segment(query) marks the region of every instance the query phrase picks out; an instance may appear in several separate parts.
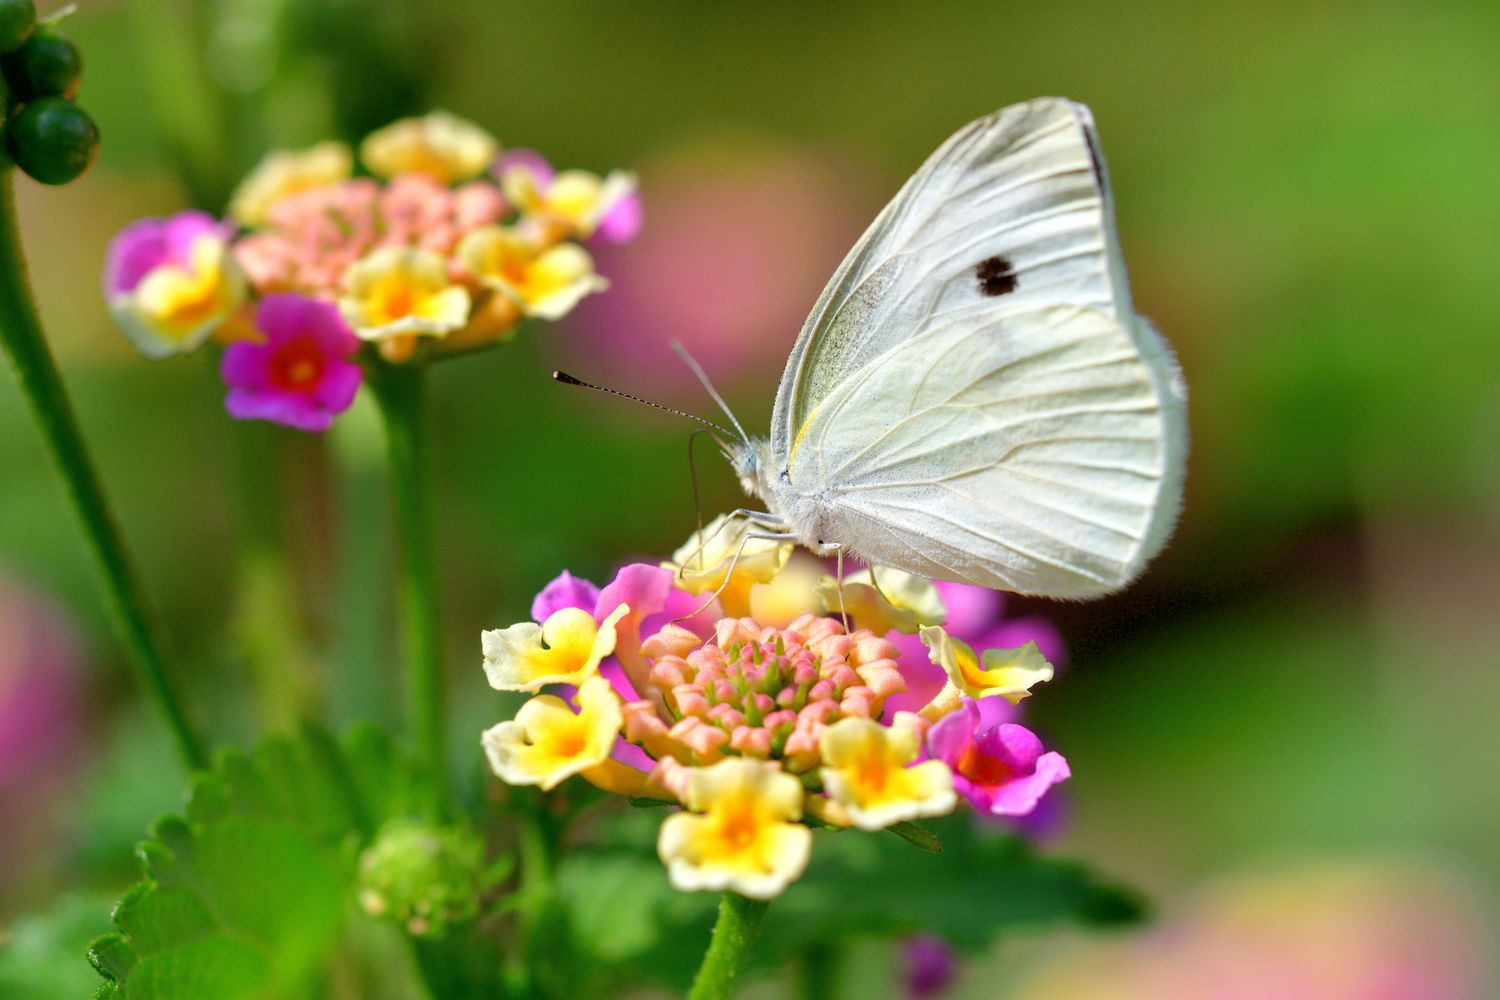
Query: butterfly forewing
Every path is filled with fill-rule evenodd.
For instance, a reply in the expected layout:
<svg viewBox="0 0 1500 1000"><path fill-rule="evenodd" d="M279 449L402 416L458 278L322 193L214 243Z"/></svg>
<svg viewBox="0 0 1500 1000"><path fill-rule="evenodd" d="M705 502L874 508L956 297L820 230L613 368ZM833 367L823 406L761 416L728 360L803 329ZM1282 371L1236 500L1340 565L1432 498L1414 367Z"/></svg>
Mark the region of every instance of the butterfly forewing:
<svg viewBox="0 0 1500 1000"><path fill-rule="evenodd" d="M1086 107L1051 97L1013 106L975 121L953 136L929 158L873 223L830 280L799 335L781 382L773 417L772 442L786 460L797 432L824 397L855 371L920 330L969 316L1062 303L1096 307L1112 315L1128 315L1130 308L1114 234L1102 164L1091 141L1092 121Z"/></svg>

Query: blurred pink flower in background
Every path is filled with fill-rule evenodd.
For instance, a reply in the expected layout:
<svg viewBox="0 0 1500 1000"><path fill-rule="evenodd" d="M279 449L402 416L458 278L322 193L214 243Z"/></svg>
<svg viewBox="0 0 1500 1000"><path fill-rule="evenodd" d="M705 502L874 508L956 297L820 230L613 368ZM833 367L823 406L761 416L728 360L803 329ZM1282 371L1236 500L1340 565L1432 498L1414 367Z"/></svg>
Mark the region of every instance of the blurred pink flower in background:
<svg viewBox="0 0 1500 1000"><path fill-rule="evenodd" d="M957 975L958 961L956 954L943 938L934 935L923 934L906 938L900 945L900 962L907 995L916 1000L933 1000L948 993Z"/></svg>
<svg viewBox="0 0 1500 1000"><path fill-rule="evenodd" d="M257 292L294 291L330 300L337 296L346 270L376 248L412 246L443 254L450 253L466 233L498 221L507 208L498 190L486 182L471 182L452 190L421 174L402 174L383 186L367 177L309 189L279 199L269 208L269 225L239 238L233 252Z"/></svg>
<svg viewBox="0 0 1500 1000"><path fill-rule="evenodd" d="M1483 987L1484 929L1473 902L1443 875L1408 865L1345 862L1231 879L1196 896L1175 918L1131 939L1085 943L1056 954L1015 994L1023 1000L1438 1000L1479 1000L1496 995Z"/></svg>
<svg viewBox="0 0 1500 1000"><path fill-rule="evenodd" d="M221 374L229 389L225 404L230 415L239 419L265 420L315 433L329 429L335 417L351 405L363 378L361 369L352 359L361 342L345 325L337 309L328 303L294 294L267 295L260 303L255 324L264 342L240 342L228 346L221 360Z"/></svg>
<svg viewBox="0 0 1500 1000"><path fill-rule="evenodd" d="M84 729L82 670L82 644L75 624L60 606L15 581L0 577L0 878L18 878L29 865L31 852L53 841L51 824L56 818L48 806L79 757Z"/></svg>
<svg viewBox="0 0 1500 1000"><path fill-rule="evenodd" d="M607 374L626 389L697 403L702 395L691 373L670 354L667 342L678 338L717 381L756 377L762 391L770 393L796 334L821 289L878 204L878 196L861 197L866 181L808 153L746 149L722 145L674 153L642 169L642 186L650 203L650 220L627 248L592 243L600 272L611 276L611 292L581 303L573 317L576 334L563 348L570 366Z"/></svg>

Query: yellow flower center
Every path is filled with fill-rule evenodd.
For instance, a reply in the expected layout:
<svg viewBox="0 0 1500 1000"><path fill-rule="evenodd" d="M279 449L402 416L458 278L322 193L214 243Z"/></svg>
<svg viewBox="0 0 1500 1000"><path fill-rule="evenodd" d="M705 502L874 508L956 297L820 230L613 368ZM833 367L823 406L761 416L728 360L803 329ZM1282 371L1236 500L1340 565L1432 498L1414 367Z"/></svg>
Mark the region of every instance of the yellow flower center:
<svg viewBox="0 0 1500 1000"><path fill-rule="evenodd" d="M381 324L387 324L414 314L418 306L419 294L406 277L398 274L393 275L378 283L370 297L370 314L372 319Z"/></svg>

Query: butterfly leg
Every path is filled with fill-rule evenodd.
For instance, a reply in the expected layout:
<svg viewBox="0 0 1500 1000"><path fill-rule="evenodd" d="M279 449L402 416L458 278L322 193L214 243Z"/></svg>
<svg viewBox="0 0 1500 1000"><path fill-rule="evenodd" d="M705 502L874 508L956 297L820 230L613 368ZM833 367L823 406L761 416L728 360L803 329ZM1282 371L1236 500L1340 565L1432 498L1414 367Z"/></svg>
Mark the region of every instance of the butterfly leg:
<svg viewBox="0 0 1500 1000"><path fill-rule="evenodd" d="M697 616L706 610L715 602L731 581L737 565L748 542L752 540L796 541L796 534L789 532L762 532L748 531L741 539L722 581L704 604L689 614L673 619L673 623L684 621Z"/></svg>
<svg viewBox="0 0 1500 1000"><path fill-rule="evenodd" d="M844 596L843 585L844 572L843 568L844 556L844 550L842 545L838 543L831 543L830 547L836 550L836 587L838 596L840 617L846 634L850 631Z"/></svg>
<svg viewBox="0 0 1500 1000"><path fill-rule="evenodd" d="M685 558L678 570L678 577L681 578L687 567L695 559L699 559L699 570L704 568L700 557L707 545L737 517L743 518L749 522L770 529L785 531L788 526L777 516L769 513L740 508L727 513L718 527L711 533L701 539L697 547ZM699 534L703 533L700 525Z"/></svg>

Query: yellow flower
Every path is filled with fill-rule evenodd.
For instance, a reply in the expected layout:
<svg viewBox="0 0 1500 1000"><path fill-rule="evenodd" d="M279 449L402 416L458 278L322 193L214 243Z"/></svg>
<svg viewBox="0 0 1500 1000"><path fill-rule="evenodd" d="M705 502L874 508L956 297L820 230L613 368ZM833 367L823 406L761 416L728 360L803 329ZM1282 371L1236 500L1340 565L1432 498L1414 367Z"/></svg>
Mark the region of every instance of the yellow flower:
<svg viewBox="0 0 1500 1000"><path fill-rule="evenodd" d="M621 604L600 624L596 625L592 615L580 608L564 608L552 614L542 626L527 621L502 630L487 630L482 635L484 668L491 686L502 691L535 691L547 684L578 684L596 674L600 662L614 650L616 642L616 623L629 612L628 605Z"/></svg>
<svg viewBox="0 0 1500 1000"><path fill-rule="evenodd" d="M157 359L194 350L246 300L245 280L222 239L204 234L193 241L186 266L163 264L150 271L130 292L118 295L111 301L111 314L124 333L146 357Z"/></svg>
<svg viewBox="0 0 1500 1000"><path fill-rule="evenodd" d="M499 291L517 305L525 314L553 320L563 317L585 296L608 288L608 281L595 272L593 258L577 244L562 243L543 250L523 234L505 227L489 226L468 233L457 248L457 256L467 271L483 284Z"/></svg>
<svg viewBox="0 0 1500 1000"><path fill-rule="evenodd" d="M606 679L597 675L584 680L576 693L579 710L576 715L562 699L547 694L535 697L522 706L515 719L497 725L483 732L482 742L493 771L504 781L513 785L538 785L549 791L568 777L606 764L623 720L620 699Z"/></svg>
<svg viewBox="0 0 1500 1000"><path fill-rule="evenodd" d="M452 184L478 176L488 168L499 152L499 144L489 133L474 124L440 109L419 118L402 119L373 132L366 137L360 147L360 158L372 173L387 178L403 173L426 173L442 184Z"/></svg>
<svg viewBox="0 0 1500 1000"><path fill-rule="evenodd" d="M956 804L951 771L943 761L931 760L909 767L919 754L920 738L915 730L905 726L887 727L867 718L847 717L824 729L818 746L823 763L819 773L828 795L846 810L852 823L863 830L878 830L900 821L947 814Z"/></svg>
<svg viewBox="0 0 1500 1000"><path fill-rule="evenodd" d="M1035 684L1051 680L1055 671L1033 640L1013 649L987 649L980 658L969 645L951 636L942 627L923 627L920 631L922 640L928 647L931 660L944 668L948 675L948 688L974 699L998 695L1016 704L1027 696Z"/></svg>
<svg viewBox="0 0 1500 1000"><path fill-rule="evenodd" d="M750 597L752 586L772 581L786 565L794 547L793 543L744 538L753 526L741 518L735 518L733 525L728 524L729 515L720 515L700 533L696 532L673 553L672 560L661 565L676 572L676 586L695 594L713 592L724 582L743 540L744 548L734 566L733 576L718 596L726 617L741 617L750 614Z"/></svg>
<svg viewBox="0 0 1500 1000"><path fill-rule="evenodd" d="M349 178L352 171L352 151L342 142L327 141L301 151L276 151L267 155L240 184L232 196L229 207L230 215L246 226L259 226L267 223L269 208L276 200L308 189L332 185Z"/></svg>
<svg viewBox="0 0 1500 1000"><path fill-rule="evenodd" d="M730 757L708 767L694 768L687 779L684 801L691 813L678 813L665 820L659 833L658 854L668 867L671 884L679 890L730 890L751 898L768 899L778 895L804 871L810 854L811 831L794 821L801 817L804 791L800 782L773 763Z"/></svg>
<svg viewBox="0 0 1500 1000"><path fill-rule="evenodd" d="M508 200L524 214L544 216L561 223L579 237L586 238L592 235L611 208L635 192L638 181L633 173L617 170L603 178L584 170L561 171L548 183L541 183L531 169L520 163L504 170L500 178L502 190Z"/></svg>
<svg viewBox="0 0 1500 1000"><path fill-rule="evenodd" d="M946 608L937 589L930 580L897 569L881 568L877 572L867 569L844 576L842 588L842 608L859 627L869 629L879 636L893 630L911 634L925 626L941 624L946 618ZM839 582L832 577L825 577L819 587L819 594L829 615L838 615L841 610Z"/></svg>
<svg viewBox="0 0 1500 1000"><path fill-rule="evenodd" d="M440 337L466 326L471 299L466 289L450 281L443 258L433 252L405 247L386 247L372 253L349 267L344 276L344 293L338 304L345 321L357 335L366 340L380 340L400 335L417 334Z"/></svg>
<svg viewBox="0 0 1500 1000"><path fill-rule="evenodd" d="M810 609L818 610L821 600L819 588L824 571L822 563L807 550L797 549L792 552L783 569L767 582L752 584L748 589L748 614L764 627L785 628Z"/></svg>

